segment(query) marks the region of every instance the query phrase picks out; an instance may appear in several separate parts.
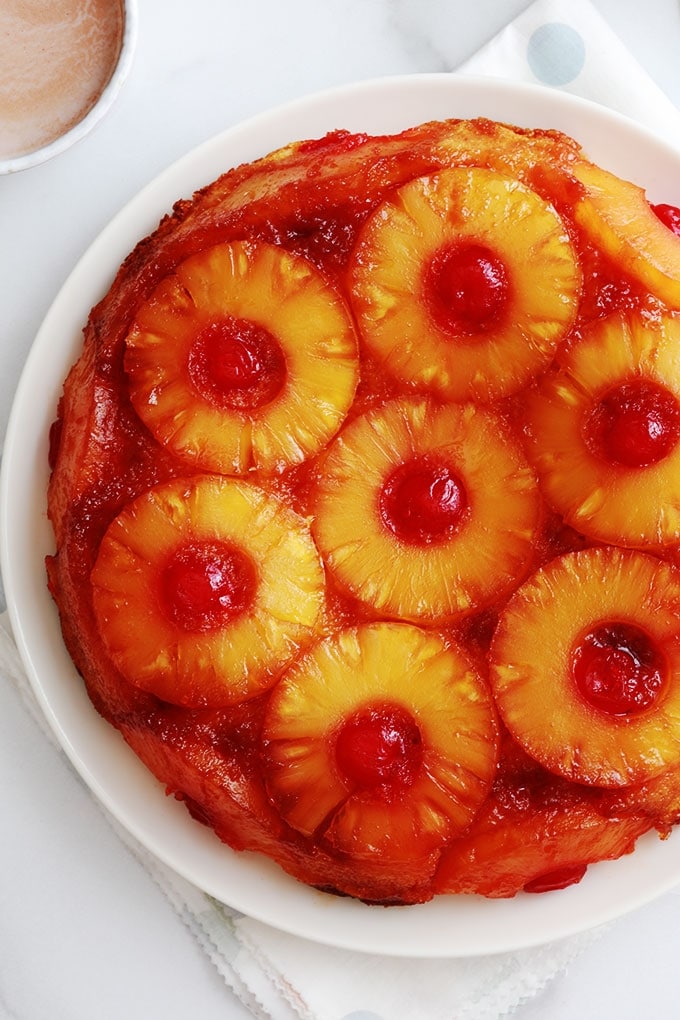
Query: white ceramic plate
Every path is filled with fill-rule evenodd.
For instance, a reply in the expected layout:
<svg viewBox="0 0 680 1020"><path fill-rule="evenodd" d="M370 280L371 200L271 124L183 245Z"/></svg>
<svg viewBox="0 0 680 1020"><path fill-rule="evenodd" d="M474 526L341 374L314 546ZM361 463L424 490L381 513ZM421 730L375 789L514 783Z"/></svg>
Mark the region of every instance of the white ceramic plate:
<svg viewBox="0 0 680 1020"><path fill-rule="evenodd" d="M150 184L110 223L75 268L51 308L37 336L18 388L6 438L0 493L3 574L12 625L32 684L49 723L77 770L108 809L153 854L202 889L252 917L289 932L337 946L396 955L425 956L464 956L499 952L542 943L598 925L636 907L680 883L680 829L664 843L652 835L643 839L632 856L591 867L581 884L555 893L495 901L474 897L442 897L422 906L381 908L323 894L296 883L264 858L230 851L164 792L111 727L94 712L62 642L56 611L45 585L44 557L54 549L45 510L48 436L65 374L79 352L82 327L93 304L105 293L120 262L171 206L230 167L252 159L294 139L316 137L336 128L382 133L396 131L431 118L484 116L528 127L558 128L574 136L598 163L645 186L651 200L680 204L680 155L622 117L550 90L442 74L379 80L347 87L288 105L231 129L186 156Z"/></svg>

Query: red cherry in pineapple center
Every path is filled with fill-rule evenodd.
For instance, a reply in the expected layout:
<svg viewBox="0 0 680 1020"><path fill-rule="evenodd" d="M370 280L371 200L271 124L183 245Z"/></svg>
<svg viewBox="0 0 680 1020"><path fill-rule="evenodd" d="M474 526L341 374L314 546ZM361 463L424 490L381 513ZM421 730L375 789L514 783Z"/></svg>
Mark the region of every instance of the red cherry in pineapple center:
<svg viewBox="0 0 680 1020"><path fill-rule="evenodd" d="M276 397L283 387L286 377L286 362L280 344L268 330L251 320L232 317L226 317L210 324L201 331L193 342L189 358L189 375L194 385L202 396L219 407L246 410L254 410L268 403Z"/></svg>
<svg viewBox="0 0 680 1020"><path fill-rule="evenodd" d="M666 671L665 659L660 649L645 631L633 624L612 622L599 625L583 635L572 651L572 665L574 682L581 696L593 707L610 715L627 716L644 711L653 705L665 683Z"/></svg>
<svg viewBox="0 0 680 1020"><path fill-rule="evenodd" d="M458 335L475 335L492 329L504 315L509 297L509 281L506 266L496 253L484 245L473 242L461 242L445 245L434 254L425 275L425 300L435 321L443 331Z"/></svg>
<svg viewBox="0 0 680 1020"><path fill-rule="evenodd" d="M387 796L397 794L411 786L420 770L422 762L422 743L420 731L412 715L399 705L378 705L359 710L343 722L336 736L335 753L337 767L344 779L353 789L368 792L380 789Z"/></svg>
<svg viewBox="0 0 680 1020"><path fill-rule="evenodd" d="M380 513L382 521L397 538L404 542L416 545L425 545L447 539L461 523L467 507L467 496L463 482L450 465L424 457L414 459L399 466L388 478L382 488L380 496Z"/></svg>
<svg viewBox="0 0 680 1020"><path fill-rule="evenodd" d="M656 214L657 218L675 234L680 236L680 208L669 204L662 203L651 205L652 211Z"/></svg>
<svg viewBox="0 0 680 1020"><path fill-rule="evenodd" d="M251 605L256 591L256 572L251 559L237 547L217 542L190 542L179 547L165 565L161 579L161 597L167 615L179 627L188 632L205 632L217 629L227 624Z"/></svg>
<svg viewBox="0 0 680 1020"><path fill-rule="evenodd" d="M659 462L674 449L680 438L680 404L673 393L652 380L636 379L613 388L594 406L585 424L586 439L592 451L609 462L632 468L644 467Z"/></svg>

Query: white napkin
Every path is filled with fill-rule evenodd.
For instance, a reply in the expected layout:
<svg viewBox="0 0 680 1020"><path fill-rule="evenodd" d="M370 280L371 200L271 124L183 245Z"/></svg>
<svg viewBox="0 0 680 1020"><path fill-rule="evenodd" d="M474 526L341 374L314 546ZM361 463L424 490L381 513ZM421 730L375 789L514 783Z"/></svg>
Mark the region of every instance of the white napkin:
<svg viewBox="0 0 680 1020"><path fill-rule="evenodd" d="M458 73L499 77L555 87L577 96L597 102L642 123L648 128L675 145L680 147L680 112L634 58L589 0L537 0L472 57L456 69Z"/></svg>
<svg viewBox="0 0 680 1020"><path fill-rule="evenodd" d="M470 960L396 960L324 947L277 931L219 904L160 864L112 821L121 838L153 877L223 977L255 1017L265 1020L466 1020L497 1020L537 993L598 936L593 932L536 949ZM458 70L470 74L485 74L552 85L608 105L644 123L672 141L680 140L680 115L586 0L539 0ZM0 673L19 688L29 709L48 732L27 683L10 634L0 626Z"/></svg>

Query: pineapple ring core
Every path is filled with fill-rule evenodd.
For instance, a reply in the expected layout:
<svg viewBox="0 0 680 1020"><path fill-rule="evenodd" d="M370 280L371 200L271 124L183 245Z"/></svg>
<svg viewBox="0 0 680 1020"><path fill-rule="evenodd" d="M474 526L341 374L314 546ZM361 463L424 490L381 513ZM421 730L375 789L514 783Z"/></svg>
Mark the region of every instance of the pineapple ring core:
<svg viewBox="0 0 680 1020"><path fill-rule="evenodd" d="M188 360L188 369L191 380L201 395L217 407L253 411L274 400L286 383L286 361L280 346L269 331L249 320L227 316L211 323L197 335L192 345Z"/></svg>
<svg viewBox="0 0 680 1020"><path fill-rule="evenodd" d="M680 571L655 557L634 551L601 547L565 554L536 572L511 598L500 618L491 646L491 681L496 704L509 731L531 756L549 770L575 782L606 787L627 786L647 779L680 762ZM607 632L622 635L609 642L630 682L636 667L629 654L626 666L622 662L625 645L644 635L642 658L649 655L660 675L638 705L628 704L628 710L614 714L605 697L584 696L579 658L594 639L603 645Z"/></svg>
<svg viewBox="0 0 680 1020"><path fill-rule="evenodd" d="M354 420L332 444L321 465L313 500L315 512L312 530L327 567L345 590L390 617L415 621L453 618L476 610L509 589L526 572L540 518L540 501L534 476L518 443L507 434L500 419L492 411L470 405L439 405L430 400L395 400ZM385 494L401 467L430 461L451 468L447 480L458 478L464 495L452 499L450 509L435 520L433 541L412 540L419 525L420 487L401 486L400 495L417 499L415 511L402 507L399 520L409 522L411 530L404 541L399 528L385 518Z"/></svg>
<svg viewBox="0 0 680 1020"><path fill-rule="evenodd" d="M484 168L457 167L411 181L400 188L372 214L363 229L351 263L351 298L364 342L385 367L402 382L420 385L448 399L489 401L513 393L547 368L557 347L574 323L581 291L581 271L566 228L553 206L516 179ZM472 279L477 299L464 298ZM462 265L472 252L471 266Z"/></svg>
<svg viewBox="0 0 680 1020"><path fill-rule="evenodd" d="M408 460L397 467L386 480L381 489L379 501L380 516L389 529L402 541L416 545L439 541L453 534L464 520L468 502L464 484L451 465L429 455Z"/></svg>
<svg viewBox="0 0 680 1020"><path fill-rule="evenodd" d="M125 366L133 407L157 440L188 464L201 470L240 475L253 470L276 472L316 454L337 431L352 403L358 380L357 342L353 323L341 296L319 271L303 258L263 242L237 241L208 248L180 263L173 274L164 278L138 310L126 339Z"/></svg>
<svg viewBox="0 0 680 1020"><path fill-rule="evenodd" d="M224 625L247 609L252 603L257 584L255 569L251 558L237 546L220 541L201 541L182 544L171 554L164 567L159 582L161 603L167 615L178 627L190 632L206 632Z"/></svg>
<svg viewBox="0 0 680 1020"><path fill-rule="evenodd" d="M666 388L653 381L636 378L627 383L622 383L609 390L594 406L584 425L584 437L595 454L612 463L634 468L646 467L663 459L671 453L680 439L680 401Z"/></svg>
<svg viewBox="0 0 680 1020"><path fill-rule="evenodd" d="M272 799L287 822L303 834L320 834L337 850L360 857L405 858L428 854L468 826L486 795L495 773L498 737L496 718L488 687L457 648L440 637L409 624L379 622L342 630L315 645L303 658L285 673L270 695L263 726L263 749L267 788ZM388 782L367 782L359 764L350 769L338 762L338 743L360 713L401 714L406 746L395 749ZM413 741L420 741L414 765ZM417 739L409 728L408 721L418 729Z"/></svg>
<svg viewBox="0 0 680 1020"><path fill-rule="evenodd" d="M422 765L422 737L418 726L411 713L398 704L380 702L360 709L341 723L335 736L335 755L336 765L347 784L358 790L370 791L379 790L388 798L398 796L412 786Z"/></svg>
<svg viewBox="0 0 680 1020"><path fill-rule="evenodd" d="M442 330L456 336L481 337L507 315L509 288L508 274L503 260L492 250L473 241L446 245L435 253L425 271L422 290L430 312Z"/></svg>
<svg viewBox="0 0 680 1020"><path fill-rule="evenodd" d="M236 704L273 684L279 672L317 632L324 602L324 579L319 557L305 520L253 484L207 475L173 480L153 488L123 508L104 535L91 576L95 614L108 651L123 676L134 685L172 703L195 707ZM197 590L204 602L209 595L207 616L196 605Z"/></svg>
<svg viewBox="0 0 680 1020"><path fill-rule="evenodd" d="M666 664L664 656L646 632L636 625L613 621L600 624L588 631L577 641L572 650L572 672L577 688L583 697L597 709L616 715L630 715L646 710L653 705L665 682L666 676Z"/></svg>
<svg viewBox="0 0 680 1020"><path fill-rule="evenodd" d="M616 314L593 324L583 338L559 358L557 370L545 376L527 402L528 453L538 473L545 496L574 528L595 540L632 547L672 545L680 538L680 321L669 315L648 322L639 315ZM618 404L618 411L607 422L610 401ZM627 393L640 400L636 414L636 399L630 400ZM632 464L636 456L647 463Z"/></svg>

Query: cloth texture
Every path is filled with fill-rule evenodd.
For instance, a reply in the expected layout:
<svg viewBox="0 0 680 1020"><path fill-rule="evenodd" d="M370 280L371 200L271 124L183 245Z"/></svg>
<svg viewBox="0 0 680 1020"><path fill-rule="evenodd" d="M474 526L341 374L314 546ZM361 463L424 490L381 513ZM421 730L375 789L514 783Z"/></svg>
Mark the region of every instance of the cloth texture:
<svg viewBox="0 0 680 1020"><path fill-rule="evenodd" d="M263 1020L444 1020L497 1020L512 1013L520 1004L537 994L600 934L596 931L533 949L487 957L459 960L395 959L327 947L274 930L211 899L160 863L110 819L123 841L153 877L224 979L254 1016ZM536 82L565 90L616 109L668 138L680 137L680 115L587 0L538 0L457 70L462 73ZM28 708L48 738L53 740L25 677L5 616L0 621L0 672L19 689Z"/></svg>
<svg viewBox="0 0 680 1020"><path fill-rule="evenodd" d="M637 121L672 144L680 145L680 112L627 49L589 0L537 0L468 60L456 69L458 73L496 77L554 87L576 96L596 102Z"/></svg>

